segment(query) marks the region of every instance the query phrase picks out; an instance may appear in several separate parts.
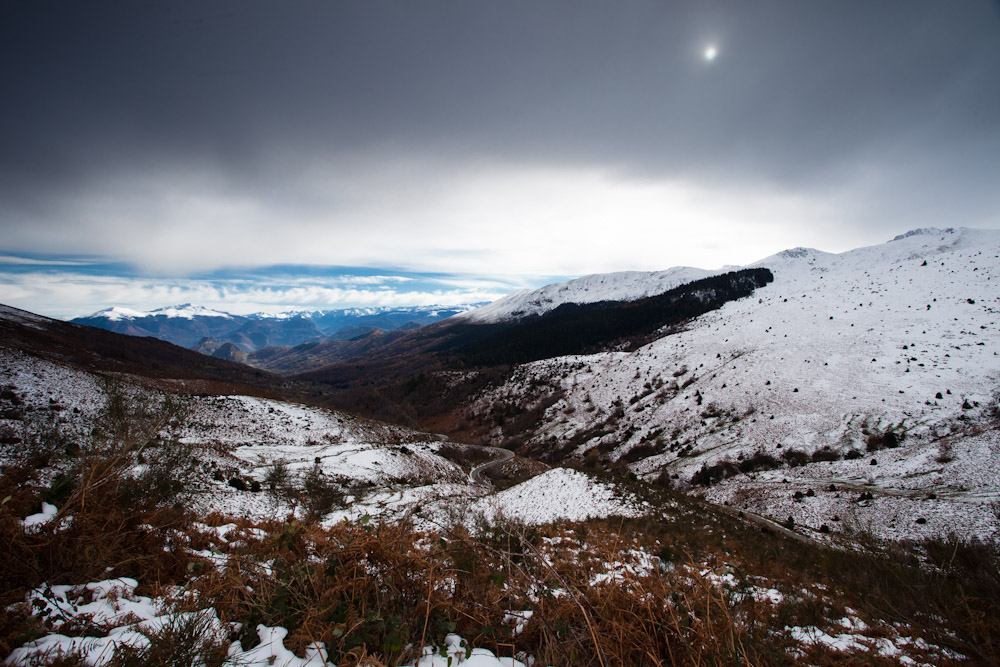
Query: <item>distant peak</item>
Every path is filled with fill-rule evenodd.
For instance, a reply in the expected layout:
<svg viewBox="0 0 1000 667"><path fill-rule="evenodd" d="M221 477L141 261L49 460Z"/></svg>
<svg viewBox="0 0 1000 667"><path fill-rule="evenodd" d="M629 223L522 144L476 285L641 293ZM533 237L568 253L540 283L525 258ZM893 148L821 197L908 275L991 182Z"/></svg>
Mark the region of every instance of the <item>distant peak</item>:
<svg viewBox="0 0 1000 667"><path fill-rule="evenodd" d="M893 238L892 241L899 241L910 237L924 235L929 235L952 234L956 232L956 228L947 228L941 229L939 228L929 227L927 228L921 228L912 230Z"/></svg>
<svg viewBox="0 0 1000 667"><path fill-rule="evenodd" d="M815 256L820 252L812 248L800 247L793 248L784 250L778 253L778 257L789 259L797 259Z"/></svg>
<svg viewBox="0 0 1000 667"><path fill-rule="evenodd" d="M113 321L119 321L125 319L130 319L146 317L149 313L119 306L115 306L98 311L90 315L89 318L104 318Z"/></svg>
<svg viewBox="0 0 1000 667"><path fill-rule="evenodd" d="M198 305L194 305L190 303L186 303L178 305L161 308L149 312L147 315L152 316L164 316L172 318L181 318L190 319L194 317L216 317L228 319L233 317L229 314L224 312L211 309Z"/></svg>

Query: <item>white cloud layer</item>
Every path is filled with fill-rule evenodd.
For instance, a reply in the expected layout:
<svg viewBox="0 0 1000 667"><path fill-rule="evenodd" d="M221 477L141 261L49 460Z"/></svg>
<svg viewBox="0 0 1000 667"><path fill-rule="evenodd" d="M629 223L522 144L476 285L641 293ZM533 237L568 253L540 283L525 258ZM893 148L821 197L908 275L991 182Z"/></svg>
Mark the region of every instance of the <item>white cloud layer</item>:
<svg viewBox="0 0 1000 667"><path fill-rule="evenodd" d="M301 281L301 285L290 285L287 279L271 285L264 278L257 281L224 280L218 281L189 279L173 280L111 276L84 276L68 273L46 271L22 273L0 273L0 303L54 317L67 318L83 316L114 305L141 310L189 302L236 314L270 311L334 309L361 306L457 305L495 300L509 291L496 283L486 284L478 280L465 287L460 279L451 279L439 289L401 291L387 287L380 290L377 285L360 288L325 287L313 281Z"/></svg>
<svg viewBox="0 0 1000 667"><path fill-rule="evenodd" d="M212 169L195 166L105 178L82 193L64 198L41 219L18 227L7 240L13 249L45 247L49 252L103 255L132 263L150 273L175 276L222 267L294 264L391 267L405 270L504 276L575 275L618 270L658 270L681 264L712 268L729 264L745 264L794 244L839 250L884 240L885 230L869 230L843 222L851 206L823 193L791 194L763 183L750 186L647 179L600 168L490 164L442 165L431 159L407 161L359 160L310 165L293 186L268 190L233 183Z"/></svg>

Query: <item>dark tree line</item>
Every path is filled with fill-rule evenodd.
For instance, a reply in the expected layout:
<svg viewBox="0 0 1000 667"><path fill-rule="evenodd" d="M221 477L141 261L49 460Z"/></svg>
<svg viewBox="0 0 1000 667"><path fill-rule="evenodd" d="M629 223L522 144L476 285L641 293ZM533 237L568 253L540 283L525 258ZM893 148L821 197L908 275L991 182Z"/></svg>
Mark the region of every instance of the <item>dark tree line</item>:
<svg viewBox="0 0 1000 667"><path fill-rule="evenodd" d="M591 353L621 346L630 347L648 342L660 329L678 324L718 308L730 301L749 296L756 289L773 281L773 274L766 268L740 270L707 278L683 285L656 296L628 302L601 302L590 304L565 304L548 313L523 319L513 324L481 325L466 325L438 350L451 351L468 366L490 366L522 363L559 356Z"/></svg>

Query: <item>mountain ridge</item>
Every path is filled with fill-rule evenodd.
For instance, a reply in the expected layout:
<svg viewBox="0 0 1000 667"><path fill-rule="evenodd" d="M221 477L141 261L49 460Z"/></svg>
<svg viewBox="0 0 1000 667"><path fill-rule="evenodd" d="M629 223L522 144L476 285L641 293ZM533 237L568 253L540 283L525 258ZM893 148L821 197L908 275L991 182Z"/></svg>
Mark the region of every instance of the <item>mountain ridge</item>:
<svg viewBox="0 0 1000 667"><path fill-rule="evenodd" d="M203 347L205 341L218 341L219 346L229 342L247 354L266 347L290 347L337 337L342 330L361 327L391 331L403 327L410 328L431 323L466 311L473 306L446 306L376 307L270 313L264 312L238 315L188 303L145 311L114 306L83 317L73 318L71 322L136 336L150 336L192 349ZM212 354L217 347L210 344Z"/></svg>

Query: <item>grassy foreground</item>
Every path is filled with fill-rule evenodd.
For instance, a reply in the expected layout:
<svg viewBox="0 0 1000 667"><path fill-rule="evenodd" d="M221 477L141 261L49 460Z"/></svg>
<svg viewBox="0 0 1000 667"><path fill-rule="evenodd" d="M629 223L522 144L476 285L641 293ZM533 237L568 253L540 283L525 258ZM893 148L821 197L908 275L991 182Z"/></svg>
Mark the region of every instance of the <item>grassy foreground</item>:
<svg viewBox="0 0 1000 667"><path fill-rule="evenodd" d="M894 665L909 660L924 664L1000 664L1000 559L995 545L947 539L917 544L885 543L866 535L837 548L792 539L690 497L633 481L631 488L654 508L647 518L618 518L533 527L504 518L461 517L435 531L417 530L413 521L379 523L367 520L324 527L318 519L283 518L257 523L221 515L197 516L185 508L186 477L197 454L161 436L183 412L177 404L140 404L112 387L105 411L86 439L53 438L26 448L23 463L6 466L0 478L0 656L57 629L28 599L32 591L122 577L136 578L140 595L169 602L176 612L213 609L228 630L225 636L202 636L195 625L176 625L150 633L148 648L120 647L106 664L224 665L232 640L249 650L258 640L257 625L287 628L286 646L297 653L321 641L336 665L395 665L415 662L423 645L442 645L448 633L459 633L470 646L551 665ZM57 626L67 636L107 636L113 626L77 618ZM21 519L40 510L44 501L59 508L52 521L26 527ZM86 664L78 654L40 656L36 664L63 665Z"/></svg>

